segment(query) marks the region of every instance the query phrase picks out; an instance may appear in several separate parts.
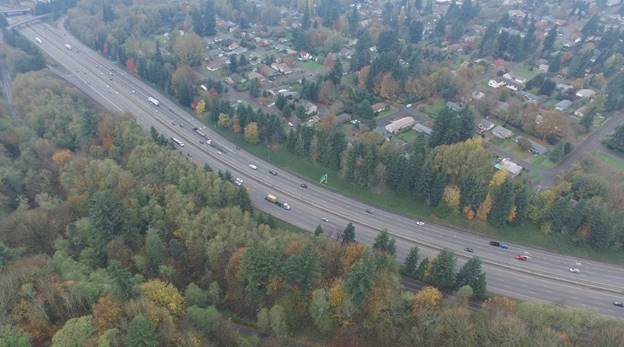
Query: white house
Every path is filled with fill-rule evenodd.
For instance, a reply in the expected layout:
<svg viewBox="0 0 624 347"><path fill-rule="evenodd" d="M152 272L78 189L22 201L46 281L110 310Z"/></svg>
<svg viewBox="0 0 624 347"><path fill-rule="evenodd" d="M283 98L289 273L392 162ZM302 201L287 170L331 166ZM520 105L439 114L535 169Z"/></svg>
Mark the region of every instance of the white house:
<svg viewBox="0 0 624 347"><path fill-rule="evenodd" d="M385 128L387 132L392 134L396 134L402 131L413 127L415 123L415 119L413 117L407 116L409 117L404 117L396 120L386 125Z"/></svg>

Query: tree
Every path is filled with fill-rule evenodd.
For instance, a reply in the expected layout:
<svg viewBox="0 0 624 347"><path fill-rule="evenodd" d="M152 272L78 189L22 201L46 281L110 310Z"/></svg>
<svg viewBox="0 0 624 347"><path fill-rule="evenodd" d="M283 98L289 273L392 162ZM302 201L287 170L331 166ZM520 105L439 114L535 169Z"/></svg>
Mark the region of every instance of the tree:
<svg viewBox="0 0 624 347"><path fill-rule="evenodd" d="M417 20L414 20L410 22L409 27L409 39L412 44L416 44L422 40L422 35L424 28L424 26L422 22Z"/></svg>
<svg viewBox="0 0 624 347"><path fill-rule="evenodd" d="M424 311L430 311L435 309L441 304L443 297L442 293L437 289L431 286L427 286L420 290L414 297L412 305L412 309L414 313L418 313Z"/></svg>
<svg viewBox="0 0 624 347"><path fill-rule="evenodd" d="M255 122L250 122L244 129L244 134L246 142L252 144L257 144L259 141L259 133L258 124Z"/></svg>
<svg viewBox="0 0 624 347"><path fill-rule="evenodd" d="M345 276L344 289L350 294L351 300L357 310L362 310L366 300L373 289L378 275L379 267L379 259L373 254L367 252L352 266L350 270Z"/></svg>
<svg viewBox="0 0 624 347"><path fill-rule="evenodd" d="M554 48L554 44L556 40L557 36L557 27L555 24L548 32L548 33L543 42L543 54L549 52Z"/></svg>
<svg viewBox="0 0 624 347"><path fill-rule="evenodd" d="M482 271L477 278L477 279L476 283L472 287L474 295L474 297L480 300L483 300L486 296L486 285L487 287L486 278L486 274Z"/></svg>
<svg viewBox="0 0 624 347"><path fill-rule="evenodd" d="M206 308L202 308L197 306L192 306L187 309L186 314L187 319L198 329L207 335L214 335L218 326L217 324L221 319L221 315L218 311L214 306L210 306Z"/></svg>
<svg viewBox="0 0 624 347"><path fill-rule="evenodd" d="M424 281L426 280L427 274L429 271L430 266L429 262L429 258L424 258L418 267L417 272L417 279Z"/></svg>
<svg viewBox="0 0 624 347"><path fill-rule="evenodd" d="M156 347L159 343L159 338L153 325L153 323L142 314L137 314L128 325L127 333L123 340L127 346L144 347Z"/></svg>
<svg viewBox="0 0 624 347"><path fill-rule="evenodd" d="M472 288L477 286L478 277L481 273L481 260L477 257L472 257L462 266L457 274L455 287L459 288L466 285L470 286Z"/></svg>
<svg viewBox="0 0 624 347"><path fill-rule="evenodd" d="M513 186L510 180L506 179L504 183L499 187L495 191L493 197L492 208L488 216L488 221L493 225L499 227L505 225L509 215L512 210L514 201Z"/></svg>
<svg viewBox="0 0 624 347"><path fill-rule="evenodd" d="M270 332L271 327L269 314L269 310L265 307L264 307L258 311L257 315L256 324L260 332L265 333L265 334Z"/></svg>
<svg viewBox="0 0 624 347"><path fill-rule="evenodd" d="M377 250L388 254L394 256L396 250L395 241L390 235L386 229L383 229L377 236L374 243L373 248Z"/></svg>
<svg viewBox="0 0 624 347"><path fill-rule="evenodd" d="M145 253L147 260L147 271L151 276L155 276L158 272L158 267L160 266L165 255L166 250L164 242L161 239L159 234L157 230L153 228L149 228L145 240Z"/></svg>
<svg viewBox="0 0 624 347"><path fill-rule="evenodd" d="M622 152L624 152L624 126L619 126L616 130L605 142L606 146L611 149Z"/></svg>
<svg viewBox="0 0 624 347"><path fill-rule="evenodd" d="M471 111L465 108L458 112L445 107L435 119L429 143L432 148L443 144L451 144L466 140L472 136L474 132L474 117Z"/></svg>
<svg viewBox="0 0 624 347"><path fill-rule="evenodd" d="M326 334L330 332L334 325L334 318L331 309L328 294L326 288L321 288L312 292L312 297L309 308L309 312L312 319L314 323L317 328L322 334Z"/></svg>
<svg viewBox="0 0 624 347"><path fill-rule="evenodd" d="M309 29L310 25L310 12L309 5L308 1L306 1L303 15L302 20L302 26L303 30L305 30Z"/></svg>
<svg viewBox="0 0 624 347"><path fill-rule="evenodd" d="M31 337L25 332L21 329L17 327L6 325L0 326L0 347L32 347Z"/></svg>
<svg viewBox="0 0 624 347"><path fill-rule="evenodd" d="M298 254L291 255L286 261L284 268L284 272L289 283L306 294L316 286L321 277L321 261L318 253L314 248L306 244Z"/></svg>
<svg viewBox="0 0 624 347"><path fill-rule="evenodd" d="M251 97L257 98L260 94L260 84L258 80L258 79L253 78L250 82L249 89L249 93Z"/></svg>
<svg viewBox="0 0 624 347"><path fill-rule="evenodd" d="M329 80L331 80L334 85L338 86L342 77L343 72L343 68L341 63L339 59L336 59L330 71L327 76Z"/></svg>
<svg viewBox="0 0 624 347"><path fill-rule="evenodd" d="M100 297L93 307L93 322L98 332L102 332L114 328L118 323L122 313L122 308L120 302L110 295Z"/></svg>
<svg viewBox="0 0 624 347"><path fill-rule="evenodd" d="M202 116L204 114L206 105L205 101L202 97L197 103L196 107L195 108L196 113L198 116Z"/></svg>
<svg viewBox="0 0 624 347"><path fill-rule="evenodd" d="M416 279L418 274L418 262L419 258L418 251L418 247L414 247L410 249L410 250L401 269L401 272L404 276Z"/></svg>
<svg viewBox="0 0 624 347"><path fill-rule="evenodd" d="M190 106L196 93L194 85L195 78L195 74L189 65L178 65L174 73L171 78L171 82L174 94L180 103L185 106Z"/></svg>
<svg viewBox="0 0 624 347"><path fill-rule="evenodd" d="M108 242L123 229L124 217L121 200L117 192L113 190L106 190L93 193L89 199L88 208L89 219L93 228L93 233L91 243L94 248L98 250L103 250Z"/></svg>
<svg viewBox="0 0 624 347"><path fill-rule="evenodd" d="M174 36L174 40L172 48L175 53L177 63L180 65L196 66L200 64L205 53L204 44L202 39L194 33L190 32L183 35L178 35Z"/></svg>
<svg viewBox="0 0 624 347"><path fill-rule="evenodd" d="M341 236L341 241L343 245L350 243L355 241L355 228L351 222L347 225Z"/></svg>
<svg viewBox="0 0 624 347"><path fill-rule="evenodd" d="M82 317L69 319L64 325L62 329L56 332L52 339L51 347L81 347L85 345L85 341L93 334L95 333L95 329L93 325L91 316L84 316Z"/></svg>
<svg viewBox="0 0 624 347"><path fill-rule="evenodd" d="M195 284L196 283L191 282L185 290L184 297L185 304L190 307L191 306L206 307L208 304L208 297L207 292Z"/></svg>
<svg viewBox="0 0 624 347"><path fill-rule="evenodd" d="M150 300L159 306L167 309L171 314L180 315L184 309L184 299L175 286L170 283L166 283L156 278L155 280L151 280L144 283L140 286L141 292L145 298Z"/></svg>
<svg viewBox="0 0 624 347"><path fill-rule="evenodd" d="M197 34L201 36L211 36L216 34L216 26L215 13L213 4L213 0L203 0L200 4L199 8L192 11L191 16L193 28L193 31Z"/></svg>
<svg viewBox="0 0 624 347"><path fill-rule="evenodd" d="M455 275L456 258L453 252L447 249L443 249L433 261L430 266L430 271L426 281L434 286L443 290L449 290L454 289L456 273Z"/></svg>
<svg viewBox="0 0 624 347"><path fill-rule="evenodd" d="M121 263L116 260L111 260L107 269L113 285L112 287L112 291L115 296L123 300L135 297L137 293L134 287L134 282L132 276L132 274L122 267Z"/></svg>
<svg viewBox="0 0 624 347"><path fill-rule="evenodd" d="M314 236L319 236L324 234L323 228L322 228L320 224L316 227L316 228L314 232Z"/></svg>
<svg viewBox="0 0 624 347"><path fill-rule="evenodd" d="M281 305L277 304L270 309L269 314L271 330L276 336L283 337L287 336L288 332L288 329L286 313L284 309Z"/></svg>

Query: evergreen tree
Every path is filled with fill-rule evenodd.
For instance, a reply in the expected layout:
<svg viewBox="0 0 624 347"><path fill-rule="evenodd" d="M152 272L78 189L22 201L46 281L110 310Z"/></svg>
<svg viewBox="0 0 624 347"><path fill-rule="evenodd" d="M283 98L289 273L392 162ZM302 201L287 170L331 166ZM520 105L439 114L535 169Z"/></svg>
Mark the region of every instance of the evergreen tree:
<svg viewBox="0 0 624 347"><path fill-rule="evenodd" d="M544 40L543 45L543 53L546 53L551 51L554 47L555 42L557 37L557 26L555 25L549 30L547 35Z"/></svg>
<svg viewBox="0 0 624 347"><path fill-rule="evenodd" d="M349 15L348 18L349 29L351 33L351 34L355 34L357 31L359 27L360 19L359 11L358 11L356 6L353 6L352 10Z"/></svg>
<svg viewBox="0 0 624 347"><path fill-rule="evenodd" d="M384 252L388 254L393 256L395 255L396 247L394 238L391 237L387 230L381 230L383 231L376 236L373 248L379 251Z"/></svg>
<svg viewBox="0 0 624 347"><path fill-rule="evenodd" d="M418 262L419 258L418 251L418 247L414 247L410 249L410 250L401 269L401 272L404 276L416 279L418 274Z"/></svg>
<svg viewBox="0 0 624 347"><path fill-rule="evenodd" d="M114 295L123 300L126 300L135 297L137 293L134 287L134 282L132 276L132 274L122 267L122 265L117 260L111 260L108 265L107 271L111 279L112 284L112 291Z"/></svg>
<svg viewBox="0 0 624 347"><path fill-rule="evenodd" d="M473 296L478 299L481 300L485 299L487 289L486 274L482 271L477 278L477 280L472 288L473 290Z"/></svg>
<svg viewBox="0 0 624 347"><path fill-rule="evenodd" d="M474 257L470 259L462 266L457 274L455 287L459 288L465 285L468 285L472 288L478 286L478 278L482 271L481 268L481 262L478 257Z"/></svg>
<svg viewBox="0 0 624 347"><path fill-rule="evenodd" d="M308 1L306 1L303 15L302 22L302 28L305 30L309 29L310 25L310 12L309 5Z"/></svg>
<svg viewBox="0 0 624 347"><path fill-rule="evenodd" d="M506 179L504 183L499 187L496 190L493 197L493 205L489 215L488 216L488 220L491 224L495 226L500 227L504 226L507 220L513 206L514 198L513 190L513 186L510 180Z"/></svg>
<svg viewBox="0 0 624 347"><path fill-rule="evenodd" d="M323 227L322 229L321 225L318 225L315 230L314 232L314 236L319 236L324 234Z"/></svg>
<svg viewBox="0 0 624 347"><path fill-rule="evenodd" d="M341 241L343 245L347 244L351 242L355 242L355 228L352 223L349 223L343 232L341 236Z"/></svg>
<svg viewBox="0 0 624 347"><path fill-rule="evenodd" d="M453 252L447 249L443 249L431 263L430 270L426 281L436 287L442 290L452 290L455 284L456 273L455 275L456 258Z"/></svg>
<svg viewBox="0 0 624 347"><path fill-rule="evenodd" d="M156 347L159 343L159 338L152 322L142 314L137 314L128 325L127 333L124 340L126 346L143 347Z"/></svg>
<svg viewBox="0 0 624 347"><path fill-rule="evenodd" d="M411 43L415 44L421 41L424 28L423 24L421 21L415 20L410 22L409 27L409 39Z"/></svg>
<svg viewBox="0 0 624 347"><path fill-rule="evenodd" d="M559 54L554 55L551 60L548 68L548 72L553 73L558 73L561 67L561 53L557 53Z"/></svg>
<svg viewBox="0 0 624 347"><path fill-rule="evenodd" d="M145 254L147 262L147 273L151 276L156 276L158 273L158 267L160 266L165 255L166 250L164 242L162 241L158 232L155 228L149 228L146 235L145 242Z"/></svg>
<svg viewBox="0 0 624 347"><path fill-rule="evenodd" d="M426 280L426 276L429 269L430 264L429 263L429 258L424 258L419 265L416 273L417 275L417 279L424 281Z"/></svg>

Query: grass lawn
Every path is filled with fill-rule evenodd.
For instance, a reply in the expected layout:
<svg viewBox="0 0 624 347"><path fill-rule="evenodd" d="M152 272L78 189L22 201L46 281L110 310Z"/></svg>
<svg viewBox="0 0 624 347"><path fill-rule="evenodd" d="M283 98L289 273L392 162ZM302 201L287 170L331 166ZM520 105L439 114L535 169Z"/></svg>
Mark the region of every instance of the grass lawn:
<svg viewBox="0 0 624 347"><path fill-rule="evenodd" d="M307 61L305 62L300 62L299 65L302 68L311 71L318 72L322 72L324 68L324 66L323 65L313 61Z"/></svg>
<svg viewBox="0 0 624 347"><path fill-rule="evenodd" d="M436 118L439 113L443 110L446 105L446 104L443 99L438 99L432 104L428 104L426 108L426 112L430 117L435 118Z"/></svg>
<svg viewBox="0 0 624 347"><path fill-rule="evenodd" d="M533 159L531 162L533 165L547 169L554 168L557 164L553 162L544 156L540 155L536 156L535 155Z"/></svg>
<svg viewBox="0 0 624 347"><path fill-rule="evenodd" d="M533 69L533 71L530 71L528 66L525 64L518 64L511 69L513 74L514 75L525 79L528 81L540 72L536 69Z"/></svg>
<svg viewBox="0 0 624 347"><path fill-rule="evenodd" d="M386 110L379 113L376 118L378 120L383 120L388 117L394 113L394 110L390 108Z"/></svg>
<svg viewBox="0 0 624 347"><path fill-rule="evenodd" d="M578 247L567 240L556 235L547 235L541 232L536 225L526 223L517 227L495 228L488 224L478 221L467 221L461 214L453 215L444 220L433 215L432 210L423 202L415 200L407 194L391 192L381 188L365 189L342 178L337 170L325 168L317 163L297 156L289 152L283 147L273 150L263 145L250 145L245 143L242 137L236 136L222 129L214 129L226 138L243 147L251 153L297 175L317 183L321 175L327 173L329 178L327 187L330 189L373 206L398 213L407 216L450 226L473 232L489 235L493 238L525 245L542 248L565 254L620 264L624 264L624 253L613 250L597 251L589 247Z"/></svg>
<svg viewBox="0 0 624 347"><path fill-rule="evenodd" d="M545 108L552 109L554 109L556 104L559 102L557 99L551 98L544 102L542 106Z"/></svg>
<svg viewBox="0 0 624 347"><path fill-rule="evenodd" d="M597 157L600 161L616 170L621 172L624 173L624 160L613 155L608 153L607 153L602 152L597 154Z"/></svg>
<svg viewBox="0 0 624 347"><path fill-rule="evenodd" d="M414 130L410 130L400 134L399 137L403 140L408 143L413 142L417 139L418 135L418 132Z"/></svg>

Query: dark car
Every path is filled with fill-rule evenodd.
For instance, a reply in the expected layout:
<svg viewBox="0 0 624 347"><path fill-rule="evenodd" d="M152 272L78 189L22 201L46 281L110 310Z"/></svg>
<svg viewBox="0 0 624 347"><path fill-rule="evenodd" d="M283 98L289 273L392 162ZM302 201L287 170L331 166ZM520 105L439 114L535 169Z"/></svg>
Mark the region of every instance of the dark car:
<svg viewBox="0 0 624 347"><path fill-rule="evenodd" d="M369 214L373 214L373 211L369 209L366 209L365 212Z"/></svg>
<svg viewBox="0 0 624 347"><path fill-rule="evenodd" d="M614 300L613 305L624 308L624 302L621 302L615 301Z"/></svg>
<svg viewBox="0 0 624 347"><path fill-rule="evenodd" d="M490 241L489 244L493 246L500 247L500 242L496 241Z"/></svg>
<svg viewBox="0 0 624 347"><path fill-rule="evenodd" d="M269 170L269 173L272 175L277 176L278 173L274 170Z"/></svg>
<svg viewBox="0 0 624 347"><path fill-rule="evenodd" d="M472 248L465 248L464 251L471 253L475 252L474 251Z"/></svg>
<svg viewBox="0 0 624 347"><path fill-rule="evenodd" d="M307 189L308 188L307 184L303 183L299 185L301 186L299 187Z"/></svg>

